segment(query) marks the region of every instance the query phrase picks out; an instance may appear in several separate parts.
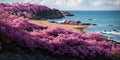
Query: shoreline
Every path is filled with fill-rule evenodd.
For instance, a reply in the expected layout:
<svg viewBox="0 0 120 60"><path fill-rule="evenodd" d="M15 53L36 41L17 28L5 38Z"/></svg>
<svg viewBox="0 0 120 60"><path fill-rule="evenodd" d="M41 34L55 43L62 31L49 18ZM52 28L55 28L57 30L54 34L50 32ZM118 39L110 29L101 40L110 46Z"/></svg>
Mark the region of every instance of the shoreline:
<svg viewBox="0 0 120 60"><path fill-rule="evenodd" d="M71 29L73 32L83 32L84 33L83 29L87 28L88 27L90 26L88 25L74 25L66 24L52 23L44 19L40 19L42 20L28 20L29 22L40 26L49 27L59 27ZM109 40L117 43L120 44L120 42L116 41L112 40L114 39L109 39Z"/></svg>
<svg viewBox="0 0 120 60"><path fill-rule="evenodd" d="M28 20L29 22L40 26L49 27L59 27L66 28L70 29L75 32L83 32L83 29L88 27L90 25L75 25L65 24L53 23L48 22L50 21L44 20Z"/></svg>

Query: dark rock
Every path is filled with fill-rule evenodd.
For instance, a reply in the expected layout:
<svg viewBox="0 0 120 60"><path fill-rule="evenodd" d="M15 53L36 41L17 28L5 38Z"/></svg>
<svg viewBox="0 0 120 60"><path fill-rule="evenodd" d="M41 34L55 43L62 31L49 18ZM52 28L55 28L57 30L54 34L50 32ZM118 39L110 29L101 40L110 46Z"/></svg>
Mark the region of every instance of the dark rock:
<svg viewBox="0 0 120 60"><path fill-rule="evenodd" d="M79 25L91 25L96 26L97 24L86 23L82 23Z"/></svg>
<svg viewBox="0 0 120 60"><path fill-rule="evenodd" d="M108 26L112 26L114 25L110 25Z"/></svg>
<svg viewBox="0 0 120 60"><path fill-rule="evenodd" d="M95 26L98 24L91 24Z"/></svg>
<svg viewBox="0 0 120 60"><path fill-rule="evenodd" d="M74 16L74 14L72 14L67 11L61 11L61 13L65 16Z"/></svg>
<svg viewBox="0 0 120 60"><path fill-rule="evenodd" d="M91 23L82 23L79 25L91 25Z"/></svg>
<svg viewBox="0 0 120 60"><path fill-rule="evenodd" d="M48 21L51 23L58 23L55 21Z"/></svg>

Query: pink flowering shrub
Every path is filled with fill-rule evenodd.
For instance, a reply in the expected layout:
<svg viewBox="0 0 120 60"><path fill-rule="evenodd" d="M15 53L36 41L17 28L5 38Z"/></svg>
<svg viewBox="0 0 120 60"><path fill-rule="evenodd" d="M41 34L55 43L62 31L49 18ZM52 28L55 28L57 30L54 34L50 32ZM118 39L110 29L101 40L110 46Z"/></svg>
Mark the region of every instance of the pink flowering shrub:
<svg viewBox="0 0 120 60"><path fill-rule="evenodd" d="M24 18L13 15L9 15L8 13L4 13L5 17L1 17L1 20L0 21L5 24L10 25L12 27L18 28L24 30L32 31L36 29L42 30L47 28L45 27L40 26L30 23L29 23L27 18ZM3 14L3 13L2 12L2 14ZM1 16L2 16L2 15L1 14Z"/></svg>
<svg viewBox="0 0 120 60"><path fill-rule="evenodd" d="M18 16L22 16L30 18L34 16L34 15L40 11L48 10L52 10L51 9L43 5L34 4L24 3L20 3L22 4L18 3L8 4L0 3L0 8L1 8L6 11L7 11L11 14L17 15Z"/></svg>
<svg viewBox="0 0 120 60"><path fill-rule="evenodd" d="M4 37L5 38L9 39L9 41L11 41L15 42L22 47L28 48L32 50L34 50L38 48L41 49L45 49L52 52L54 54L64 56L62 55L71 56L75 56L81 58L79 59L84 59L88 58L89 59L93 59L98 56L102 56L109 57L114 56L120 54L120 44L113 41L108 40L106 37L99 35L101 34L93 33L82 33L74 32L70 30L66 29L60 27L50 28L45 29L44 27L32 24L28 22L28 20L23 18L9 15L6 13L4 13L5 11L0 10L0 16L1 17L0 22L0 36ZM30 29L32 31L26 31L26 29ZM1 16L7 17L8 18L2 18ZM2 40L0 40L1 44L2 43ZM3 15L1 15L1 14L5 14ZM14 46L13 48L15 48ZM1 48L1 45L0 46Z"/></svg>

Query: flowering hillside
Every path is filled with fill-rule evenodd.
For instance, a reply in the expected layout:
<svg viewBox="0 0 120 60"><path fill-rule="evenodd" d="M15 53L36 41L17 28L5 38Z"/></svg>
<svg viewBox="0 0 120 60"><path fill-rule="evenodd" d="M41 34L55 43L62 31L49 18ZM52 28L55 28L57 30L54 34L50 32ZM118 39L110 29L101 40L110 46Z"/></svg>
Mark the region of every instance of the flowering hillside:
<svg viewBox="0 0 120 60"><path fill-rule="evenodd" d="M68 56L79 57L81 59L93 59L97 57L102 56L110 58L119 54L120 54L120 44L117 43L109 40L105 37L100 35L101 34L93 33L82 33L74 32L68 29L60 28L62 27L57 27L49 28L36 25L28 22L28 19L22 18L23 17L18 17L14 15L9 15L8 12L6 12L2 10L0 10L0 51L6 50L6 45L8 48L8 50L11 49L15 51L20 51L24 50L23 47L25 48L29 48L31 51L35 51L37 49L44 49L51 52L56 55L63 56ZM14 44L15 44L14 47L10 48L9 47ZM8 45L10 46L7 46Z"/></svg>
<svg viewBox="0 0 120 60"><path fill-rule="evenodd" d="M0 8L8 12L9 12L9 14L13 15L22 16L26 18L37 19L46 18L51 19L56 18L60 18L64 17L61 12L57 9L53 9L49 8L46 6L37 4L23 3L14 3L10 4L0 3Z"/></svg>

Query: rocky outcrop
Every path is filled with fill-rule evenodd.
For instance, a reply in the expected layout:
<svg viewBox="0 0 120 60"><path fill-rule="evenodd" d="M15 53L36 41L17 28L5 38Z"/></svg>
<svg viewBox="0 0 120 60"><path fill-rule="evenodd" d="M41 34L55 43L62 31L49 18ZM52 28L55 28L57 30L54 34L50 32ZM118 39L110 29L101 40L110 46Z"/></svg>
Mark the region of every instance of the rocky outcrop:
<svg viewBox="0 0 120 60"><path fill-rule="evenodd" d="M50 19L57 19L65 17L63 15L59 10L55 9L56 10L51 10L39 11L34 18L33 16L33 19L39 19L43 18Z"/></svg>
<svg viewBox="0 0 120 60"><path fill-rule="evenodd" d="M61 13L65 16L74 16L74 14L72 14L67 11L61 11Z"/></svg>

